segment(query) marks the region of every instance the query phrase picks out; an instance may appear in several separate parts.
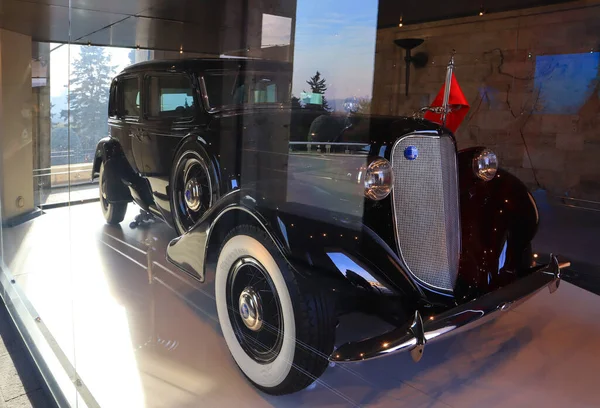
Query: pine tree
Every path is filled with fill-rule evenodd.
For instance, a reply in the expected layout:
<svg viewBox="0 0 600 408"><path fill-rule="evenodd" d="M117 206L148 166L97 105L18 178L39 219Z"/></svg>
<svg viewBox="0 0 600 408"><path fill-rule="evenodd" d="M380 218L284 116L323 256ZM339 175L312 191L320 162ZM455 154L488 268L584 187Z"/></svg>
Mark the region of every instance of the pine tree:
<svg viewBox="0 0 600 408"><path fill-rule="evenodd" d="M321 73L318 71L315 72L317 73L306 82L310 87L312 93L322 94L323 98L322 109L329 111L331 110L326 99L324 95L327 89L326 80L323 78L321 78Z"/></svg>
<svg viewBox="0 0 600 408"><path fill-rule="evenodd" d="M129 53L128 52L128 56L130 63L130 65L132 65L136 63L136 51L135 49L131 49Z"/></svg>
<svg viewBox="0 0 600 408"><path fill-rule="evenodd" d="M69 110L63 110L60 115L66 120L70 116L70 127L80 136L81 149L94 149L99 139L106 136L108 132L108 108L109 88L115 67L111 65L110 55L106 54L103 47L83 46L80 52L80 58L73 63L73 69L70 84Z"/></svg>

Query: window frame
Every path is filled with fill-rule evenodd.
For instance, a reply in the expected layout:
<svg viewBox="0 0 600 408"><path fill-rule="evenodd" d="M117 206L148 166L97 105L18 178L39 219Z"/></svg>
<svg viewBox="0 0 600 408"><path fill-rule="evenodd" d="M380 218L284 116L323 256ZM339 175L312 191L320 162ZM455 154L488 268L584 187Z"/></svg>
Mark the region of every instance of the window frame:
<svg viewBox="0 0 600 408"><path fill-rule="evenodd" d="M119 92L118 79L113 79L110 86L109 91L109 95L108 118L110 119L120 119L119 110Z"/></svg>
<svg viewBox="0 0 600 408"><path fill-rule="evenodd" d="M198 117L199 100L198 99L196 87L193 76L187 72L181 71L166 72L156 71L145 72L143 79L143 86L144 90L143 97L143 116L145 120L155 122L169 120L178 123L186 124L187 123L195 122ZM192 96L194 101L194 108L191 116L181 116L183 117L171 116L164 117L158 116L154 116L150 114L151 100L150 84L151 78L170 77L175 76L185 76L189 81L192 92Z"/></svg>
<svg viewBox="0 0 600 408"><path fill-rule="evenodd" d="M139 121L141 116L143 112L143 95L142 88L140 82L140 76L137 74L130 74L119 77L117 84L118 113L117 117L123 119L128 120ZM138 83L138 91L140 95L140 106L137 115L124 114L125 108L124 93L125 89L124 85L124 81L133 79L136 79Z"/></svg>
<svg viewBox="0 0 600 408"><path fill-rule="evenodd" d="M285 108L291 106L292 86L292 78L290 75L290 80L287 88L287 92L291 102L276 102L231 104L224 104L216 106L211 105L206 84L206 77L217 75L229 75L233 70L220 68L218 69L208 69L196 73L202 100L201 105L208 114L229 110L246 109L262 109L272 107ZM280 75L280 71L271 71L263 69L259 69L257 70L250 70L244 71L244 75L248 72L256 74L269 74ZM280 90L286 89L278 86L280 85L276 81L277 89L277 98Z"/></svg>

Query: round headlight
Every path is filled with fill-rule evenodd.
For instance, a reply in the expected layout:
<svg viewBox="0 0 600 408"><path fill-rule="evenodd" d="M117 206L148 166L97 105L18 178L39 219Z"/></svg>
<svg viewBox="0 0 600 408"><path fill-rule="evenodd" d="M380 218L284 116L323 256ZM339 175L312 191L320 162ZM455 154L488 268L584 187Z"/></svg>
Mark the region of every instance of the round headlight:
<svg viewBox="0 0 600 408"><path fill-rule="evenodd" d="M392 188L393 176L392 167L389 161L383 158L375 158L367 167L365 171L364 180L365 195L369 198L375 200L380 200L388 196Z"/></svg>
<svg viewBox="0 0 600 408"><path fill-rule="evenodd" d="M481 179L485 181L489 181L493 179L496 174L498 167L498 161L497 157L495 153L488 149L483 149L480 153L475 156L473 162L473 169L476 176Z"/></svg>

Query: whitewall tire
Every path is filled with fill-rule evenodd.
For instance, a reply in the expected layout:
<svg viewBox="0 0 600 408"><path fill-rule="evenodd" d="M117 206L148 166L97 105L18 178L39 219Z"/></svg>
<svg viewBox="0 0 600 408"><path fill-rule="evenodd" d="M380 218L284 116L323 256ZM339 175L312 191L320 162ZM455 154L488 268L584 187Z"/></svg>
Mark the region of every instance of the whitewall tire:
<svg viewBox="0 0 600 408"><path fill-rule="evenodd" d="M217 311L224 338L235 361L246 377L258 388L270 394L284 394L297 391L306 387L322 374L328 364L327 357L333 349L335 325L326 302L310 293L303 293L298 284L295 275L268 236L259 228L248 226L238 226L226 238L219 252L215 280L215 288Z"/></svg>

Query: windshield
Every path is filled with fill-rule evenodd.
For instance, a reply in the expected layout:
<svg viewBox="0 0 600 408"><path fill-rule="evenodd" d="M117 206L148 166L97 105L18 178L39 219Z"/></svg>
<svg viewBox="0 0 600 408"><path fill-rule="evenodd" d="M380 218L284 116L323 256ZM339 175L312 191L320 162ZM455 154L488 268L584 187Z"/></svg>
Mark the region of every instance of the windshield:
<svg viewBox="0 0 600 408"><path fill-rule="evenodd" d="M261 72L240 70L238 71L223 71L206 73L203 75L210 108L235 107L247 105L251 106L269 104L290 104L290 98L291 76L283 73L275 72Z"/></svg>

